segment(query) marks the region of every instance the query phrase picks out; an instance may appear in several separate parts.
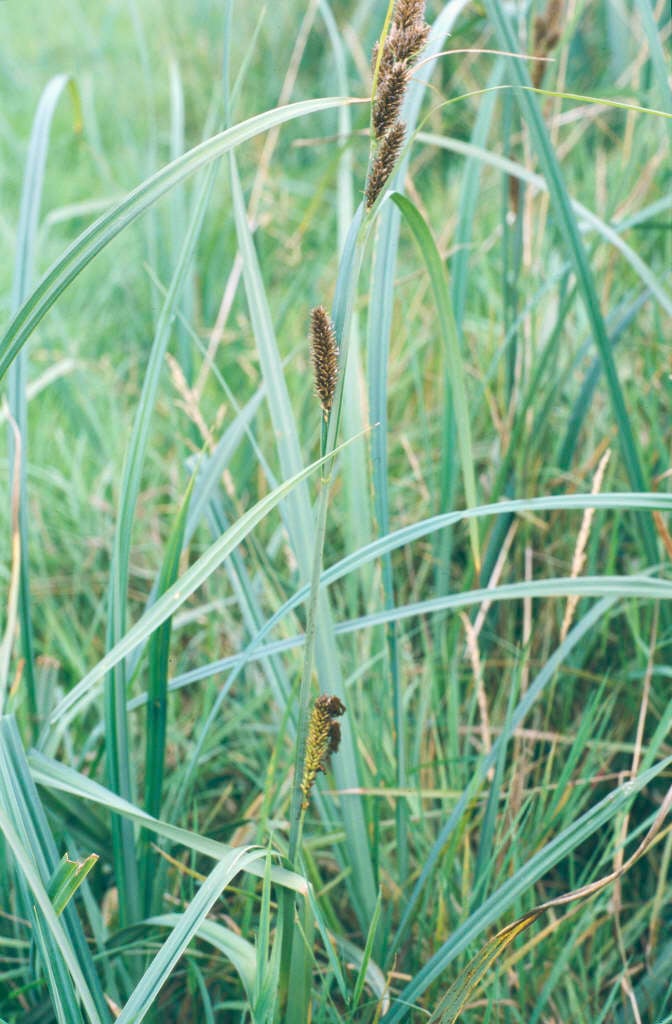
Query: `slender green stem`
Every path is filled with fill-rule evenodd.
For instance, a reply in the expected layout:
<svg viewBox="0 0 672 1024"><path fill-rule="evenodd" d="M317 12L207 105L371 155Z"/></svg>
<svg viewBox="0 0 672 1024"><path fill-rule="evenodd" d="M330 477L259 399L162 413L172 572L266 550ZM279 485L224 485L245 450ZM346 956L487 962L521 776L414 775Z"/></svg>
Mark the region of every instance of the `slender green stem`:
<svg viewBox="0 0 672 1024"><path fill-rule="evenodd" d="M316 635L316 617L319 594L327 516L329 489L333 459L325 463L325 472L321 480L321 487L316 509L316 527L310 595L309 594L303 668L298 701L298 718L295 763L290 812L290 831L288 856L290 865L294 865L298 849L303 819L302 807L303 799L301 785L310 712L311 685Z"/></svg>

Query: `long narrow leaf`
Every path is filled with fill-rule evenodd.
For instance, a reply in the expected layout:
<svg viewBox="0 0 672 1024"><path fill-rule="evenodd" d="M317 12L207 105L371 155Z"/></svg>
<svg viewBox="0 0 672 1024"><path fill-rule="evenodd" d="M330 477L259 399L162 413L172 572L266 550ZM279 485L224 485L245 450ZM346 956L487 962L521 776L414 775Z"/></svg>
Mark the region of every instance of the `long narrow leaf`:
<svg viewBox="0 0 672 1024"><path fill-rule="evenodd" d="M583 245L561 171L542 118L537 99L530 90L530 77L524 61L517 60L512 57L507 58L512 79L520 87L515 93L548 185L552 205L575 273L595 342L603 365L607 387L620 437L622 452L632 489L646 490L645 477L629 415L623 396L590 265ZM496 0L484 0L485 6L503 49L516 53L516 42L505 8ZM658 560L658 545L652 521L647 517L639 517L642 544L650 563L655 565Z"/></svg>
<svg viewBox="0 0 672 1024"><path fill-rule="evenodd" d="M265 852L255 848L244 848L233 852L218 863L183 914L136 987L118 1018L118 1024L140 1024L153 1005L160 990L167 981L174 966L204 922L207 914L226 886L230 884L238 873L266 856Z"/></svg>
<svg viewBox="0 0 672 1024"><path fill-rule="evenodd" d="M210 576L233 550L250 532L291 490L324 462L324 458L317 461L277 488L262 499L230 527L166 592L161 598L144 613L138 621L57 706L51 715L50 722L52 727L62 731L71 719L86 707L94 697L96 686L109 670L147 638L181 606Z"/></svg>
<svg viewBox="0 0 672 1024"><path fill-rule="evenodd" d="M391 197L402 213L413 234L429 275L438 315L438 325L446 349L452 399L455 409L461 463L467 506L474 508L477 503L470 421L467 398L466 382L457 328L450 298L450 287L444 262L441 258L431 233L423 217L411 201L399 193L393 193ZM475 519L469 519L469 527L473 558L478 571L480 571L480 556L477 523Z"/></svg>
<svg viewBox="0 0 672 1024"><path fill-rule="evenodd" d="M340 97L302 101L257 115L201 143L140 184L112 209L99 218L74 241L45 275L12 319L0 343L0 380L27 339L58 297L98 253L116 236L169 190L208 163L270 128L309 114L360 101Z"/></svg>

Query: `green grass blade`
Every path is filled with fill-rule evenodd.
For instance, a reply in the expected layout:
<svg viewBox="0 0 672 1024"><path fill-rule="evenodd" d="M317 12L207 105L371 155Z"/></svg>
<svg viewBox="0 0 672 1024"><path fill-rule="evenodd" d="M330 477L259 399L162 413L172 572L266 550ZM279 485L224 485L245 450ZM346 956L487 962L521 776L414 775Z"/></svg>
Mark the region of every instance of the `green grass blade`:
<svg viewBox="0 0 672 1024"><path fill-rule="evenodd" d="M446 270L428 226L414 204L398 193L393 193L391 197L402 213L413 235L425 264L430 279L437 311L440 332L446 349L449 378L448 384L451 389L457 427L458 441L467 506L474 508L477 504L476 486L466 383L457 328L450 299L450 287ZM477 571L480 571L480 554L477 524L476 519L469 519L469 526L472 552Z"/></svg>
<svg viewBox="0 0 672 1024"><path fill-rule="evenodd" d="M216 949L233 964L242 982L248 998L252 1001L254 979L259 957L254 945L246 940L236 932L215 921L205 919L197 928L198 937ZM181 924L181 915L172 913L152 916L143 922L142 928L154 926L174 929Z"/></svg>
<svg viewBox="0 0 672 1024"><path fill-rule="evenodd" d="M58 732L62 731L73 717L85 708L95 698L97 685L111 668L143 642L185 602L209 577L248 534L296 485L304 480L326 460L321 458L268 494L243 515L214 543L206 551L155 604L148 608L138 621L78 684L59 703L52 713L50 720L51 727Z"/></svg>
<svg viewBox="0 0 672 1024"><path fill-rule="evenodd" d="M388 477L388 429L387 408L388 366L395 279L399 237L399 212L394 206L383 203L380 208L378 232L373 260L372 282L369 300L367 334L369 410L371 422L377 426L371 437L371 454L374 515L379 534L387 534L390 528ZM407 137L411 138L417 124L421 105L432 69L432 57L440 51L457 18L466 5L466 0L454 0L446 4L435 22L423 52L423 64L413 72L400 116L407 125ZM396 634L391 626L386 634L396 747L396 783L399 788L406 788L405 727ZM407 808L405 801L398 801L396 808L400 879L404 880L408 871L408 854L406 838L408 833ZM382 567L382 582L385 602L391 609L395 602L391 561L384 555ZM410 157L408 146L389 184L391 188L402 189ZM382 734L376 742L376 750L382 750Z"/></svg>
<svg viewBox="0 0 672 1024"><path fill-rule="evenodd" d="M629 414L623 396L590 266L580 235L559 165L548 136L536 98L529 88L531 84L525 61L507 58L513 81L520 87L516 94L523 118L526 124L548 185L551 201L567 250L575 271L578 285L601 360L619 434L623 456L631 485L634 490L646 490L646 483ZM486 10L502 47L510 52L517 52L516 42L505 9L495 0L484 0ZM651 564L656 564L659 558L657 537L651 520L645 517L639 517L639 530L644 551Z"/></svg>
<svg viewBox="0 0 672 1024"><path fill-rule="evenodd" d="M35 660L30 592L27 472L28 447L27 410L27 359L24 351L13 364L8 378L7 395L9 411L16 424L20 438L21 450L19 454L13 430L9 431L9 480L13 479L15 459L20 458L18 470L18 523L20 547L18 613L24 662L24 674L29 726L34 740L39 727L34 665ZM50 133L53 116L63 91L70 81L68 75L58 75L51 79L42 93L32 128L24 176L17 234L17 250L11 300L11 308L14 313L19 308L29 292L34 272L35 246Z"/></svg>
<svg viewBox="0 0 672 1024"><path fill-rule="evenodd" d="M0 341L0 380L28 338L63 291L107 244L170 189L207 164L252 138L274 127L304 116L358 101L345 98L324 98L299 102L257 115L206 140L141 183L118 204L99 218L76 239L44 276L14 316Z"/></svg>
<svg viewBox="0 0 672 1024"><path fill-rule="evenodd" d="M298 473L303 463L298 441L298 431L290 400L261 272L248 222L235 156L231 154L229 158L231 183L238 244L243 264L243 274L248 305L261 366L263 378L277 442L278 456L283 475L287 477ZM289 536L304 578L309 577L314 529L306 485L300 485L287 498L285 519Z"/></svg>
<svg viewBox="0 0 672 1024"><path fill-rule="evenodd" d="M489 770L496 765L501 746L507 742L509 733L500 736L493 744L491 751L478 765L471 779L470 784L465 790L440 830L426 858L419 876L408 900L391 946L391 952L395 951L405 939L413 918L414 911L420 898L429 882L446 843L458 825L473 796L481 786ZM509 727L510 732L516 729L553 679L563 662L583 638L587 635L615 604L615 597L605 597L594 605L573 628L559 647L554 651L522 697L510 718Z"/></svg>
<svg viewBox="0 0 672 1024"><path fill-rule="evenodd" d="M299 434L288 394L261 272L249 227L235 160L233 153L230 158L232 191L238 244L242 259L246 294L276 439L279 462L284 473L296 472L302 461L298 440ZM359 890L356 906L362 918L367 918L375 902L375 891L368 842L359 798L353 796L341 804L348 841L352 866L352 882ZM315 529L308 493L304 486L291 496L286 505L285 520L302 579L309 579L313 568L313 552ZM316 626L316 665L321 688L344 699L345 695L339 667L339 657L333 639L333 625L328 607L324 601L319 602ZM348 725L343 730L341 753L334 766L338 787L355 792L359 785L356 751ZM316 403L316 420L320 417Z"/></svg>
<svg viewBox="0 0 672 1024"><path fill-rule="evenodd" d="M48 889L55 876L59 862L58 852L26 760L15 720L9 715L0 718L0 829L14 857L15 864L31 893L31 901L45 928L58 949L69 974L60 979L71 991L68 995L65 988L60 992L65 1006L81 1001L92 1024L109 1020L110 1016L82 927L73 904L55 910Z"/></svg>
<svg viewBox="0 0 672 1024"><path fill-rule="evenodd" d="M123 471L120 492L120 502L110 575L107 644L109 651L119 642L126 629L129 562L133 524L158 387L176 308L192 261L217 169L216 162L210 166L200 190L169 288L159 314ZM106 734L106 766L110 787L129 800L131 796L130 746L125 711L127 683L125 663L120 661L110 674L105 686ZM114 853L122 924L130 924L140 916L142 904L138 871L138 857L132 828L123 819L113 822Z"/></svg>
<svg viewBox="0 0 672 1024"><path fill-rule="evenodd" d="M168 618L151 636L147 646L149 675L146 725L145 780L145 811L155 817L159 817L161 812L164 774L167 722L167 682L172 620ZM168 538L158 582L158 596L162 595L177 580L187 515L194 481L192 477ZM157 864L157 855L151 848L152 836L144 832L140 846L140 873L145 917L151 913L156 887L154 883Z"/></svg>
<svg viewBox="0 0 672 1024"><path fill-rule="evenodd" d="M238 873L267 855L258 849L245 847L234 851L221 860L202 884L197 894L184 912L141 979L117 1019L118 1024L139 1024L150 1010L160 990L170 977L171 972L191 941L205 921L206 916L223 891L232 881Z"/></svg>
<svg viewBox="0 0 672 1024"><path fill-rule="evenodd" d="M63 856L49 882L48 893L57 914L61 914L82 884L99 859L97 854L91 854L83 860L72 860L66 852Z"/></svg>
<svg viewBox="0 0 672 1024"><path fill-rule="evenodd" d="M623 784L573 822L525 863L517 872L494 892L451 936L421 969L411 983L403 989L397 1002L383 1019L386 1024L396 1024L406 1018L414 1002L460 953L511 906L513 902L531 888L534 883L570 853L611 821L632 802L633 798L672 764L671 756L639 775L635 780Z"/></svg>
<svg viewBox="0 0 672 1024"><path fill-rule="evenodd" d="M47 927L42 922L40 912L35 908L32 913L33 934L38 964L45 972L52 1006L58 1024L83 1024L82 1014L76 996L76 992L57 943Z"/></svg>

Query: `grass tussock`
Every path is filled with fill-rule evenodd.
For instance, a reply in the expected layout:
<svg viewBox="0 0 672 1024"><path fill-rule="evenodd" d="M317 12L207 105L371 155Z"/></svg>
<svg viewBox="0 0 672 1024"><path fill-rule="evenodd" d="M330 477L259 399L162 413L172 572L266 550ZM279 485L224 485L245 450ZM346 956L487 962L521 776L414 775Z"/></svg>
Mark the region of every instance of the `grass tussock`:
<svg viewBox="0 0 672 1024"><path fill-rule="evenodd" d="M180 1022L255 1024L399 1024L403 1021L650 1024L672 1021L670 969L672 710L668 664L672 632L669 339L672 325L668 53L672 22L661 4L535 2L512 20L508 5L418 2L286 5L274 13L246 5L141 4L115 11L97 0L81 12L57 5L36 25L22 5L0 4L5 92L0 149L7 180L0 196L1 389L0 648L0 1019L8 1024Z"/></svg>

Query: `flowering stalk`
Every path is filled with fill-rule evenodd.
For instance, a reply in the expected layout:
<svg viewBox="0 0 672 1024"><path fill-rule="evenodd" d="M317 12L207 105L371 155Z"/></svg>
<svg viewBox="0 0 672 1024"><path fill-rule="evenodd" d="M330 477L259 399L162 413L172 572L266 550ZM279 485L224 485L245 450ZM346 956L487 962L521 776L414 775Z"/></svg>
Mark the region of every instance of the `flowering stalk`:
<svg viewBox="0 0 672 1024"><path fill-rule="evenodd" d="M426 42L430 30L424 19L424 0L397 0L387 32L383 37L382 47L377 43L373 53L374 69L374 86L371 122L373 146L365 197L367 210L371 209L381 193L393 170L405 139L406 126L399 116L410 74L410 70Z"/></svg>

